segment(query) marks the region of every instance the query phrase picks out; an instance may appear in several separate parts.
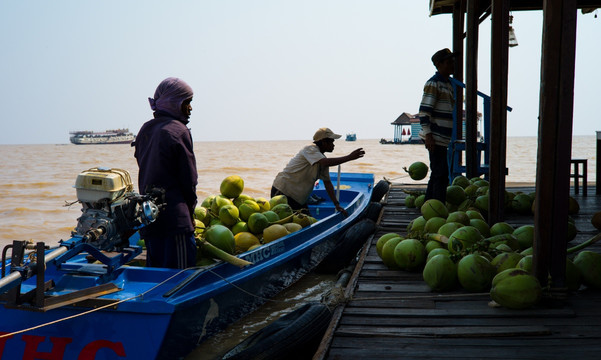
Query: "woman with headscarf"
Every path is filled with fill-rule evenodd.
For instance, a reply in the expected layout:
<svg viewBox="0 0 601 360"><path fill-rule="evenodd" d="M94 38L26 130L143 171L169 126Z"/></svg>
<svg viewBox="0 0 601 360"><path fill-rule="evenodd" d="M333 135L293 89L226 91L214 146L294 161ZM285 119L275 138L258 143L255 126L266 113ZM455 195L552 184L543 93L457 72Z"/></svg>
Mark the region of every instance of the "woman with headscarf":
<svg viewBox="0 0 601 360"><path fill-rule="evenodd" d="M187 127L192 108L190 104L193 96L192 88L181 79L171 77L162 81L157 88L153 98L149 98L151 108L154 112L154 118L146 122L137 134L135 142L135 157L139 166L139 174L138 179L139 191L143 194L153 188L161 188L165 190L166 205L162 208L156 221L148 226L140 230L141 238L145 240L147 251L147 265L152 267L185 268L195 265L196 251L194 236L194 220L193 215L197 200L196 192L197 178L197 171L192 139L190 131Z"/></svg>

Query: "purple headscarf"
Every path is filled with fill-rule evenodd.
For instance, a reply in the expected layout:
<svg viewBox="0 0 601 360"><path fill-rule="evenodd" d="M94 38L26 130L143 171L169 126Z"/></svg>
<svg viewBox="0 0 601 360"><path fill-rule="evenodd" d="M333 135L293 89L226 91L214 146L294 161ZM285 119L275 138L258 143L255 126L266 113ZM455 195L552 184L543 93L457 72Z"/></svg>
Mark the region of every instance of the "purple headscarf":
<svg viewBox="0 0 601 360"><path fill-rule="evenodd" d="M164 112L172 116L177 119L188 122L188 116L182 112L181 107L184 101L193 97L193 90L188 84L179 78L169 77L161 82L155 91L154 98L148 98L152 110Z"/></svg>

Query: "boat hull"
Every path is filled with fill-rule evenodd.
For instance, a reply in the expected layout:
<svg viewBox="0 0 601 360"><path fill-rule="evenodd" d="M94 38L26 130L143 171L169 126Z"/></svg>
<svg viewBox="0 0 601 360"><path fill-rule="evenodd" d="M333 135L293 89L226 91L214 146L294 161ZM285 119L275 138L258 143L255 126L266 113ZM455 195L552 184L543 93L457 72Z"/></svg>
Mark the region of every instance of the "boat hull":
<svg viewBox="0 0 601 360"><path fill-rule="evenodd" d="M74 306L65 306L44 312L6 307L7 298L0 302L0 333L4 334L19 331L73 316L73 318L0 339L0 359L25 358L24 354L51 352L58 354L55 359L116 359L121 357L147 359L175 359L183 357L199 344L247 314L313 269L330 253L344 233L363 217L369 204L373 183L373 174L342 174L341 179L340 203L344 204L348 217L338 212L329 200L309 207L312 214L321 221L239 256L253 263L241 269L233 265L221 262L209 266L183 270L124 266L117 269L108 280L122 290L98 298L96 303L82 302ZM101 276L79 272L66 273L50 265L45 273L46 280L53 279L56 283L54 288L46 292L47 296L66 294L78 290L91 288L106 282ZM23 281L21 293L35 289L36 277ZM329 198L321 183L313 193L323 198ZM75 262L71 269L77 269L86 258L84 252ZM103 303L114 302L108 308L94 311ZM331 176L335 184L337 175L332 172Z"/></svg>

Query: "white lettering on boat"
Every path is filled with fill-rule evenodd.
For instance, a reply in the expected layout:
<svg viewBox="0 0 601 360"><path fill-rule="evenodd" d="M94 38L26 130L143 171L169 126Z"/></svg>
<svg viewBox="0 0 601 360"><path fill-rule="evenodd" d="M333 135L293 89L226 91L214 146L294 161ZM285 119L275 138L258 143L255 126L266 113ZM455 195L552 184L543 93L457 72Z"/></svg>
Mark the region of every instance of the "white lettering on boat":
<svg viewBox="0 0 601 360"><path fill-rule="evenodd" d="M266 260L271 257L275 256L284 252L285 250L285 245L282 241L277 243L273 243L268 246L258 248L257 251L254 252L245 256L244 259L253 263L257 263Z"/></svg>

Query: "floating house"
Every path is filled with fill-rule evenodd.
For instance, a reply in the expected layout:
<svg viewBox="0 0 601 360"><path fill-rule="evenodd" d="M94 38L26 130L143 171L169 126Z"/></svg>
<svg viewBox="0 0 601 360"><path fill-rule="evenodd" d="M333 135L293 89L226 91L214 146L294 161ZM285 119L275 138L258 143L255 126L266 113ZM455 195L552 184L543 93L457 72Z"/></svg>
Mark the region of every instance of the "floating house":
<svg viewBox="0 0 601 360"><path fill-rule="evenodd" d="M379 143L386 144L416 144L423 143L419 136L419 132L422 131L418 114L412 114L404 112L393 122L390 124L394 126L394 137L392 141L381 139ZM482 122L482 113L478 111L477 116L478 129L477 132L477 137L479 141L483 141L482 130L481 132ZM465 139L466 132L465 123L465 111L463 111L463 129L461 138Z"/></svg>

